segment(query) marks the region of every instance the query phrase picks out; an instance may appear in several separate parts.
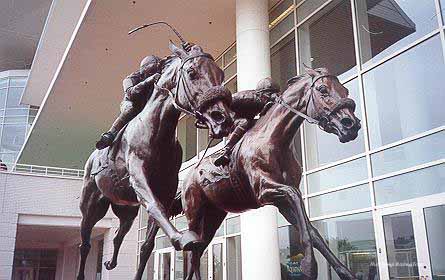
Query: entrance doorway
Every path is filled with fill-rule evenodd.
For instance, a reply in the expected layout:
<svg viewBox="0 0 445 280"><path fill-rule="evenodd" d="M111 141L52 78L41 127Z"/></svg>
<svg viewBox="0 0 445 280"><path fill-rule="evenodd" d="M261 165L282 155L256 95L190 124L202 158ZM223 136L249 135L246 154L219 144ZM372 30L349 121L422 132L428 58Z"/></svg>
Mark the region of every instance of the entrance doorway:
<svg viewBox="0 0 445 280"><path fill-rule="evenodd" d="M444 259L445 245L443 234L445 231L445 195L434 196L417 199L405 204L379 209L375 212L377 243L380 275L380 279L420 279L445 279L445 257Z"/></svg>

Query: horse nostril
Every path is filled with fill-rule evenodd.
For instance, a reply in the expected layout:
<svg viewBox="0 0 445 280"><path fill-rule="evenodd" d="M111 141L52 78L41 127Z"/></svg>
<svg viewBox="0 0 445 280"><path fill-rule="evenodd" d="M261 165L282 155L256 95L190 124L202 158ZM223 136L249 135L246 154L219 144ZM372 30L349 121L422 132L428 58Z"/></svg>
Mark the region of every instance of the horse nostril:
<svg viewBox="0 0 445 280"><path fill-rule="evenodd" d="M353 120L348 117L344 117L346 118L342 118L341 121L340 121L343 126L347 128L351 128L354 124Z"/></svg>
<svg viewBox="0 0 445 280"><path fill-rule="evenodd" d="M220 112L218 111L214 111L210 113L210 117L217 123L219 124L224 123L226 119L224 115Z"/></svg>

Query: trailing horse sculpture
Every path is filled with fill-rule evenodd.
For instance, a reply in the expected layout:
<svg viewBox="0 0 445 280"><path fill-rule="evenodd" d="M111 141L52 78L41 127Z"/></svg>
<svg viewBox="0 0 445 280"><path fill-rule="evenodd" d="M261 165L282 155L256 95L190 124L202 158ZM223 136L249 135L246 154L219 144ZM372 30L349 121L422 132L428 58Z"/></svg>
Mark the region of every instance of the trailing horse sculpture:
<svg viewBox="0 0 445 280"><path fill-rule="evenodd" d="M90 247L90 235L95 224L104 217L110 205L121 222L114 241L114 250L112 259L105 263L106 269L113 269L117 264L117 256L124 237L129 230L137 214L140 205L144 206L153 220L169 237L176 250L189 250L202 246L202 242L198 236L192 232L178 232L168 219L169 213L167 211L174 200L178 183L178 174L182 159L182 150L175 136L176 128L181 112L195 116L200 125L209 127L213 138L221 138L229 133L233 121L230 114L231 93L222 86L224 74L214 61L212 57L195 44L189 52L170 43L169 47L173 54L163 59L161 75L145 107L128 125L124 131L120 133L120 141L115 142L113 147L94 151L87 161L85 168L84 184L81 197L80 207L82 214L81 228L80 263L77 279L83 280L85 264Z"/></svg>
<svg viewBox="0 0 445 280"><path fill-rule="evenodd" d="M183 210L188 220L189 229L197 233L208 246L228 212L241 212L267 205L275 205L289 223L295 226L304 256L300 263L304 279L317 279L317 266L314 256L313 247L319 250L336 272L341 279L355 279L354 275L339 260L329 248L315 227L309 222L299 188L302 170L292 151L292 143L300 126L305 119L312 123L318 124L323 131L336 134L342 143L353 140L357 137L361 121L354 115L355 107L354 101L348 98L348 91L338 80L325 69L308 69L306 74L292 78L286 91L275 100L275 104L256 123L233 149L230 166L226 167L216 167L213 163L215 155L204 159L198 167L192 170L184 182L181 195L176 198L175 210L173 214L178 214ZM151 216L147 232L147 240L142 247L138 272L144 269L152 244L158 229ZM191 280L194 275L200 280L199 261L205 247L188 252L187 279Z"/></svg>

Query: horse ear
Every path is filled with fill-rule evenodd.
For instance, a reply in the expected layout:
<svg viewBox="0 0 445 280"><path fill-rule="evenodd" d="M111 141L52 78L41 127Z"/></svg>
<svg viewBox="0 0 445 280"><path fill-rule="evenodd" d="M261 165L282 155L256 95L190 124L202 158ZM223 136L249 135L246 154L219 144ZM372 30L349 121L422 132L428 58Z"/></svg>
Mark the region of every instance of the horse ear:
<svg viewBox="0 0 445 280"><path fill-rule="evenodd" d="M319 75L319 71L318 73L316 70L309 67L305 65L304 66L305 72L311 76L311 77L315 77Z"/></svg>
<svg viewBox="0 0 445 280"><path fill-rule="evenodd" d="M171 41L169 41L169 49L170 49L172 53L181 58L185 58L187 55L187 53L183 49L178 47Z"/></svg>

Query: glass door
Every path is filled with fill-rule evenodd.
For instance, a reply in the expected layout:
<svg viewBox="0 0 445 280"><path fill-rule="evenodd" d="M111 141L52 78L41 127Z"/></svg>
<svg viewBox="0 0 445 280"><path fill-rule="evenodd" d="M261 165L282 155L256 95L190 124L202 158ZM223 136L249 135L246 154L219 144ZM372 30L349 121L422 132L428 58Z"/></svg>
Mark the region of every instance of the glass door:
<svg viewBox="0 0 445 280"><path fill-rule="evenodd" d="M174 279L174 251L173 247L169 247L161 250L156 251L155 258L155 279L158 280L170 280Z"/></svg>
<svg viewBox="0 0 445 280"><path fill-rule="evenodd" d="M376 212L376 232L379 260L380 279L405 279L409 280L420 279L445 279L445 257L444 259L445 245L443 234L445 231L445 199L444 195L438 195L414 200L410 203L379 209Z"/></svg>
<svg viewBox="0 0 445 280"><path fill-rule="evenodd" d="M224 238L215 238L212 242L208 247L208 278L204 278L202 279L217 280L226 280L226 271L225 266L226 268L225 255L226 255L224 243ZM201 263L205 262L202 258Z"/></svg>

